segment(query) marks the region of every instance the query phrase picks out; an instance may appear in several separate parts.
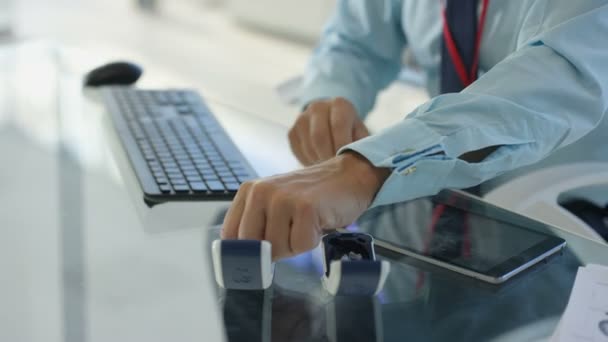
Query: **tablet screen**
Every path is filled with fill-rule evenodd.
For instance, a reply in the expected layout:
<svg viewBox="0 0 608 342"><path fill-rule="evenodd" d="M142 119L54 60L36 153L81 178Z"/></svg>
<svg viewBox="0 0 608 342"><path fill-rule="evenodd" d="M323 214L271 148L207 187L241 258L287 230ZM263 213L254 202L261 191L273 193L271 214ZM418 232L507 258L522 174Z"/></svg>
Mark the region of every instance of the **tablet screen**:
<svg viewBox="0 0 608 342"><path fill-rule="evenodd" d="M403 249L481 273L485 273L515 257L522 255L545 243L547 239L560 240L547 234L521 226L521 220L516 224L498 210L493 212L492 208L485 208L483 202L460 195L450 197L444 193L432 198L425 198L378 208L362 216L350 229L371 234L375 239L387 242Z"/></svg>

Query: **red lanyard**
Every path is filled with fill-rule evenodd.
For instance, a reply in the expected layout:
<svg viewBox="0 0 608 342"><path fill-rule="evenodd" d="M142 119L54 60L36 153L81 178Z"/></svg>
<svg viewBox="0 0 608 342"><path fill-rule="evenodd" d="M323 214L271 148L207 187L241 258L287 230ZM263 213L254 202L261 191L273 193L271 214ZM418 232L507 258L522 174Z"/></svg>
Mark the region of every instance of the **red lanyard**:
<svg viewBox="0 0 608 342"><path fill-rule="evenodd" d="M445 7L442 8L443 34L447 49L451 59L454 64L458 76L465 87L471 84L477 77L478 65L479 61L480 45L486 17L489 0L482 0L482 9L477 28L474 55L471 70L467 71L448 26L445 11ZM430 251L430 245L434 235L436 226L446 207L444 204L439 204L433 210L431 222L429 228L429 239L425 242L424 255L427 255ZM468 215L465 215L463 223L463 233L462 256L466 258L471 256L471 246L469 220ZM424 283L424 273L419 273L415 289L420 290Z"/></svg>
<svg viewBox="0 0 608 342"><path fill-rule="evenodd" d="M431 245L438 222L446 208L446 204L437 204L433 210L431 220L429 227L429 236L425 243L424 251L423 255L429 255ZM469 219L468 213L466 213L463 222L463 234L462 255L465 259L471 257L471 245ZM423 272L419 272L416 283L416 290L419 291L422 287L424 285L425 277ZM451 197L448 201L448 205L453 205L456 200L456 197Z"/></svg>
<svg viewBox="0 0 608 342"><path fill-rule="evenodd" d="M469 85L475 81L477 77L479 59L480 45L484 27L489 1L490 0L482 0L482 7L481 14L479 18L478 26L476 36L474 55L473 63L470 70L467 71L452 35L448 25L444 6L442 10L443 26L443 35L449 55L453 62L458 76L465 87Z"/></svg>

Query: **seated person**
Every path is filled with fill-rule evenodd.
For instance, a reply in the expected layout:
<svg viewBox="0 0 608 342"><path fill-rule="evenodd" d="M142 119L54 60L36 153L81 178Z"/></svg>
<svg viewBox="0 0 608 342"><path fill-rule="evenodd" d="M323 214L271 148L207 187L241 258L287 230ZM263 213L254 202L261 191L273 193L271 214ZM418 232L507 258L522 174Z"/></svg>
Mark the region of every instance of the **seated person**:
<svg viewBox="0 0 608 342"><path fill-rule="evenodd" d="M607 127L608 87L608 1L530 0L515 1L457 0L438 1L342 0L326 29L305 75L302 100L304 110L288 134L292 150L307 168L243 184L226 216L222 230L223 238L264 239L272 242L274 258L289 256L315 248L324 230L348 225L370 207L432 195L445 188L471 188L515 169L536 164L574 146L584 153L572 153L574 159L583 156L608 160L608 143L582 145L589 133ZM397 124L371 136L362 121L373 106L377 93L395 79L401 68L402 49L407 45L427 75L427 87L432 99L419 107Z"/></svg>

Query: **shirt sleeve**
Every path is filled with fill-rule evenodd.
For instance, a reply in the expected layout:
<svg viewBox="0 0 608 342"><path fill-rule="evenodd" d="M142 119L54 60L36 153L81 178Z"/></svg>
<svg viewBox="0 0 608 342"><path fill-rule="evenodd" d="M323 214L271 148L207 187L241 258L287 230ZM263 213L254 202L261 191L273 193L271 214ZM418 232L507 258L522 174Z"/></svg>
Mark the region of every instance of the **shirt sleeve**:
<svg viewBox="0 0 608 342"><path fill-rule="evenodd" d="M401 68L401 54L406 41L401 26L401 14L400 1L386 0L339 0L334 14L324 31L320 42L308 65L301 88L300 103L303 107L314 100L325 98L344 97L354 104L360 117L364 118L374 105L377 92L386 86L396 78Z"/></svg>
<svg viewBox="0 0 608 342"><path fill-rule="evenodd" d="M377 134L345 146L339 153L349 150L357 151L376 166L391 168L393 171L376 196L372 206L397 202L434 194L445 188L466 188L476 185L513 169L538 162L556 150L578 140L596 127L606 115L608 104L608 47L605 40L608 35L608 5L598 1L560 1L550 0L538 2L528 16L534 27L524 25L519 37L520 43L516 51L460 93L438 96L418 108L402 122ZM480 163L469 163L458 158L464 153L481 149L490 146L501 146Z"/></svg>

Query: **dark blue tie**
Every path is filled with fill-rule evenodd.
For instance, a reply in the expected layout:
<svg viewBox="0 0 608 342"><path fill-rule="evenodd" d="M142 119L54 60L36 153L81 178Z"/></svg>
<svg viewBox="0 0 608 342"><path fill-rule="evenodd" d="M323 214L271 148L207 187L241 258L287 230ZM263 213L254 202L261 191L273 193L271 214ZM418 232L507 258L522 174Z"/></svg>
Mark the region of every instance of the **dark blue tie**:
<svg viewBox="0 0 608 342"><path fill-rule="evenodd" d="M447 0L445 11L446 20L455 44L467 71L469 74L474 60L477 25L477 10L478 0ZM458 76L455 66L446 46L445 36L442 34L441 61L441 76L440 93L448 93L459 92L466 87Z"/></svg>
<svg viewBox="0 0 608 342"><path fill-rule="evenodd" d="M431 238L428 253L432 256L445 259L465 258L469 257L466 245L471 242L467 232L468 220L468 215L464 212L453 207L434 204L434 215L438 213L438 218L431 230ZM468 74L471 70L474 60L477 25L477 0L447 0L445 11L446 22L452 37ZM462 91L466 86L456 72L455 64L448 51L446 44L446 36L442 33L440 88L440 93L454 93ZM464 190L477 195L480 188L475 187Z"/></svg>

